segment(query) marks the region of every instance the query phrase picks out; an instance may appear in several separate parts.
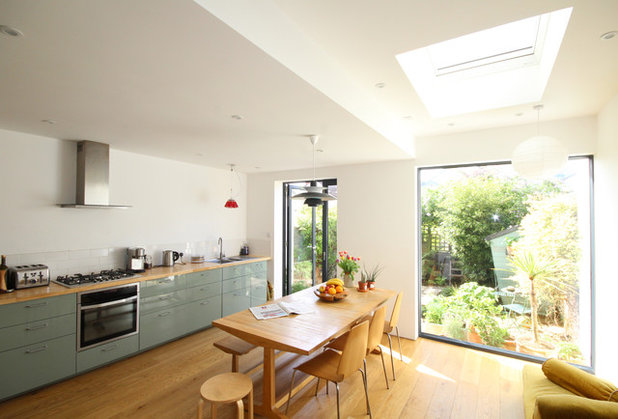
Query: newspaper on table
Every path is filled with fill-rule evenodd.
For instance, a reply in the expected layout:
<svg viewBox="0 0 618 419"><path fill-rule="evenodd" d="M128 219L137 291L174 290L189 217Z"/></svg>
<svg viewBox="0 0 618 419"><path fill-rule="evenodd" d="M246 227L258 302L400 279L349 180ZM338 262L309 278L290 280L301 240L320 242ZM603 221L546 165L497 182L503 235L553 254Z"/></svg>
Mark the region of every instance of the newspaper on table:
<svg viewBox="0 0 618 419"><path fill-rule="evenodd" d="M255 318L259 320L275 318L287 316L291 314L304 314L313 312L315 310L308 306L302 304L285 302L282 301L278 303L263 305L262 306L250 307L249 309L255 317Z"/></svg>

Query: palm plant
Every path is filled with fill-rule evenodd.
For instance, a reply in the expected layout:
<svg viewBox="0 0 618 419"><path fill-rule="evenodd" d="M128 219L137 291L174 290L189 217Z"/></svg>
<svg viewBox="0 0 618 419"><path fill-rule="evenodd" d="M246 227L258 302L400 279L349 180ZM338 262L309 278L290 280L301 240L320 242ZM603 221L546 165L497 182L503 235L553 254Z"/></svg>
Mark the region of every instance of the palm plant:
<svg viewBox="0 0 618 419"><path fill-rule="evenodd" d="M538 304L535 289L535 280L544 278L550 275L556 271L557 265L556 261L552 260L535 257L533 253L527 250L523 250L516 254L508 257L510 264L514 267L514 271L526 275L530 282L530 295L531 319L534 337L534 341L538 344Z"/></svg>

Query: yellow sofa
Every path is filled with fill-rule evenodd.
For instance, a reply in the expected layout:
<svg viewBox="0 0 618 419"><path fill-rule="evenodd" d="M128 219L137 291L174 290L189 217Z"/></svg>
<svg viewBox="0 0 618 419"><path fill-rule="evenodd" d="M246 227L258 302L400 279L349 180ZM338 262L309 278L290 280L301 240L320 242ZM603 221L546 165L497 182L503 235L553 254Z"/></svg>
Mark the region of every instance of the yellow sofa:
<svg viewBox="0 0 618 419"><path fill-rule="evenodd" d="M618 418L618 402L596 400L580 396L556 384L548 379L539 365L525 365L523 369L523 387L524 411L526 419L549 419L558 418L562 419L577 418Z"/></svg>

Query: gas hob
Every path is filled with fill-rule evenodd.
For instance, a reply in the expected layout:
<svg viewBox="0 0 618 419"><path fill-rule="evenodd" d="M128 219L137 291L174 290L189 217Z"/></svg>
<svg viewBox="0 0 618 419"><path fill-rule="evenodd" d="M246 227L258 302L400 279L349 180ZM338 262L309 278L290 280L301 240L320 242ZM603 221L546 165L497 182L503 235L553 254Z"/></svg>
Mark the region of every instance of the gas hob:
<svg viewBox="0 0 618 419"><path fill-rule="evenodd" d="M117 280L125 279L137 278L141 276L135 274L134 272L122 269L114 269L110 270L103 270L97 273L83 274L80 273L71 275L59 276L53 281L58 284L70 288L74 288L97 283L110 282Z"/></svg>

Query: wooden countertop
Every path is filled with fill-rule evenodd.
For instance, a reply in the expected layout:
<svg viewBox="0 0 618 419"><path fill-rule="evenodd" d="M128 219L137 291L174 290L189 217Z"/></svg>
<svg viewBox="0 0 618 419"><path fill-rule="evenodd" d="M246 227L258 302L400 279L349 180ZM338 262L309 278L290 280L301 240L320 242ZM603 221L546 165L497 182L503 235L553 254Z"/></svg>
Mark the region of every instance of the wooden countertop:
<svg viewBox="0 0 618 419"><path fill-rule="evenodd" d="M75 293L90 290L108 288L112 286L127 284L160 278L173 275L179 275L208 270L270 260L270 257L257 257L251 256L250 259L222 264L206 262L202 263L194 263L176 264L172 267L157 267L149 269L135 277L126 279L110 281L72 288L65 287L61 285L51 282L49 286L38 287L23 289L18 289L10 293L0 294L0 305L20 302L55 296Z"/></svg>

